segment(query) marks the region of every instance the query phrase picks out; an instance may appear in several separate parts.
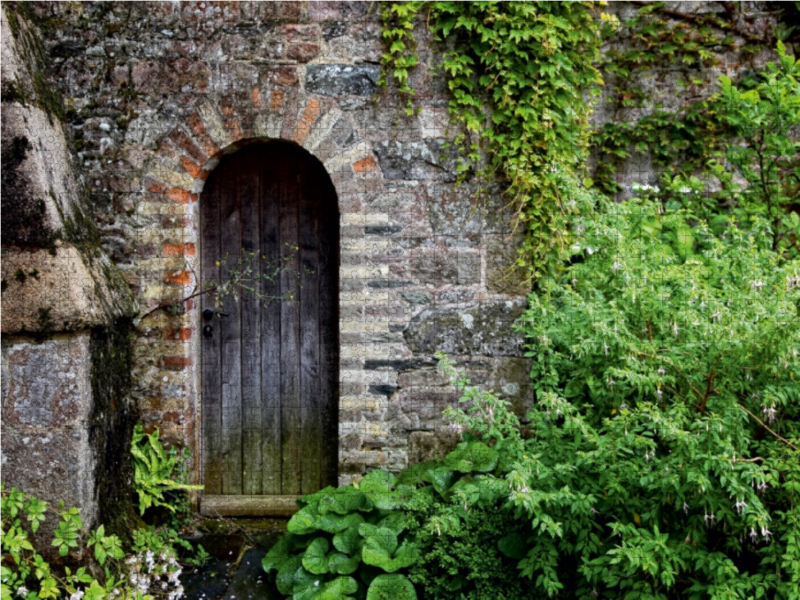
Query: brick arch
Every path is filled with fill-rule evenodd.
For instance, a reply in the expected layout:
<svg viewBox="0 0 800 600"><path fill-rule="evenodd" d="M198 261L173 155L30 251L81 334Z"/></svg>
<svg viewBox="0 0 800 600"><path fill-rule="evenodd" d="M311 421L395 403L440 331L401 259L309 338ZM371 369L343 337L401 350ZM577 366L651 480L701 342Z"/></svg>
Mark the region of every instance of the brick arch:
<svg viewBox="0 0 800 600"><path fill-rule="evenodd" d="M202 103L164 137L146 170L143 186L146 192L162 196L165 200L187 204L195 202L206 180L222 155L232 153L248 143L269 140L285 140L294 142L308 151L322 162L341 196L337 183L351 174L362 175L377 168L377 161L369 141L357 142L343 149L335 142L334 137L347 138L351 124L339 125L344 115L333 100L324 97L302 95L295 90L274 89L263 91L256 87L252 91L249 103L235 102L229 99L218 102L207 100Z"/></svg>

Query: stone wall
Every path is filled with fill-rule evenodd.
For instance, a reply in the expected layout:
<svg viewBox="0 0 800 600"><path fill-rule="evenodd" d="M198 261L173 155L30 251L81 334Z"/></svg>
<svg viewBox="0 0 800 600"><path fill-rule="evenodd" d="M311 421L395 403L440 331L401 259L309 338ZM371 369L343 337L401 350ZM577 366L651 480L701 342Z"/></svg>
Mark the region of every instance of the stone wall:
<svg viewBox="0 0 800 600"><path fill-rule="evenodd" d="M498 188L478 192L474 181L455 186L455 156L444 146L456 131L448 125L446 85L434 73L437 60L424 22L416 28L420 65L410 74L420 112L408 117L403 100L391 89L376 96L383 47L376 2L34 2L33 7L41 25L79 157L79 167L90 191L102 247L125 276L144 312L192 294L199 262L198 201L206 179L221 157L256 139L285 139L304 147L324 164L337 190L341 217L340 332L340 481L377 466L397 470L449 443L442 431L441 410L457 398L435 369L432 354L439 349L449 353L479 383L509 398L521 416L533 400L521 344L508 327L523 309L526 290L519 277L506 277L519 246ZM133 393L147 423L171 439L187 441L197 457L202 449L198 351L198 305L187 301L185 314L155 313L141 323L134 348ZM653 102L691 101L674 90L675 74L668 68L652 74ZM650 181L654 173L645 159L625 166L625 183ZM696 12L724 10L723 3L670 3L671 8ZM729 74L746 66L737 61L737 50L724 49ZM596 122L617 118L601 101ZM620 2L610 7L624 18L633 8ZM696 75L711 80L720 74L709 69ZM203 479L199 463L194 474Z"/></svg>
<svg viewBox="0 0 800 600"><path fill-rule="evenodd" d="M502 277L517 248L497 190L478 196L474 183L456 187L452 151L442 149L449 135L444 83L430 73L434 59L425 27L417 30L422 66L413 73L421 113L406 117L402 101L391 91L375 98L383 49L376 6L365 2L225 2L53 3L34 3L65 102L85 179L91 190L102 244L136 294L144 312L193 292L200 249L197 230L199 193L219 157L254 139L286 139L305 147L324 164L337 190L341 217L341 290L340 479L344 482L370 468L400 469L432 447L429 437L441 427L441 408L456 401L453 391L435 372L432 353L444 349L471 372L473 379L509 397L522 415L532 398L519 341L509 335L508 324L522 311L525 288ZM198 456L201 448L197 304L188 301L186 314L155 313L142 322L134 349L134 393L146 421L170 438L187 441Z"/></svg>
<svg viewBox="0 0 800 600"><path fill-rule="evenodd" d="M63 123L64 108L52 87L47 56L39 41L41 35L24 6L2 4L2 366L2 470L4 485L18 487L50 502L80 507L86 525L125 517L130 501L129 448L131 428L137 412L130 398L130 322L138 307L120 272L99 247L99 235L90 216L91 208L75 163L69 128Z"/></svg>

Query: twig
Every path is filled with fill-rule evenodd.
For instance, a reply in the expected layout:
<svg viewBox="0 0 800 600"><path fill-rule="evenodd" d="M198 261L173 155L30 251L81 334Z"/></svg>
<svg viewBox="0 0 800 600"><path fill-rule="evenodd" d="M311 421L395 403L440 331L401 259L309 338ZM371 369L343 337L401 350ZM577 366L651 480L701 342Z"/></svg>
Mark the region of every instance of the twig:
<svg viewBox="0 0 800 600"><path fill-rule="evenodd" d="M217 290L218 286L214 286L207 289L190 295L182 299L176 301L171 304L162 304L150 311L146 313L139 318L140 323L147 317L159 311L184 303L188 300L202 295L207 293L212 292Z"/></svg>
<svg viewBox="0 0 800 600"><path fill-rule="evenodd" d="M775 437L793 449L797 451L798 450L797 446L796 446L775 432L769 427L760 419L743 405L739 404L740 407Z"/></svg>

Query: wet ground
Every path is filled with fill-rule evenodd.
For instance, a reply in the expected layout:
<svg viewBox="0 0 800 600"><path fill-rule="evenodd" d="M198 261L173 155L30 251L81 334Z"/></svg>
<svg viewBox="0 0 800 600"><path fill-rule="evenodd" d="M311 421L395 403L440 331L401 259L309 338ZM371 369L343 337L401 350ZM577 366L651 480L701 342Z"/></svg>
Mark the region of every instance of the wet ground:
<svg viewBox="0 0 800 600"><path fill-rule="evenodd" d="M235 600L278 599L283 598L265 574L261 565L262 558L286 530L286 519L221 519L204 521L195 534L183 536L194 545L200 544L212 558L202 567L184 569L181 579L187 600Z"/></svg>

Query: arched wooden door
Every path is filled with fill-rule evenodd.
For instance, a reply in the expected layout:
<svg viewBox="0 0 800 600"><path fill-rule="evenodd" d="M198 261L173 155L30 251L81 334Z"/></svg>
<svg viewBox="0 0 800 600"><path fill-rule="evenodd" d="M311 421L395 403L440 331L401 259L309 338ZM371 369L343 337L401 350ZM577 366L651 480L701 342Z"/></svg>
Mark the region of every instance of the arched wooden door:
<svg viewBox="0 0 800 600"><path fill-rule="evenodd" d="M225 283L250 264L253 271L242 283L266 296L285 298L266 303L245 289L238 301L231 295L224 299L220 315L201 320L201 352L203 480L205 489L200 511L207 514L278 514L295 511L294 497L336 484L338 465L338 318L339 220L336 192L322 164L307 152L287 142L253 144L224 157L210 176L200 199L202 285ZM200 311L214 307L212 295L201 296Z"/></svg>

